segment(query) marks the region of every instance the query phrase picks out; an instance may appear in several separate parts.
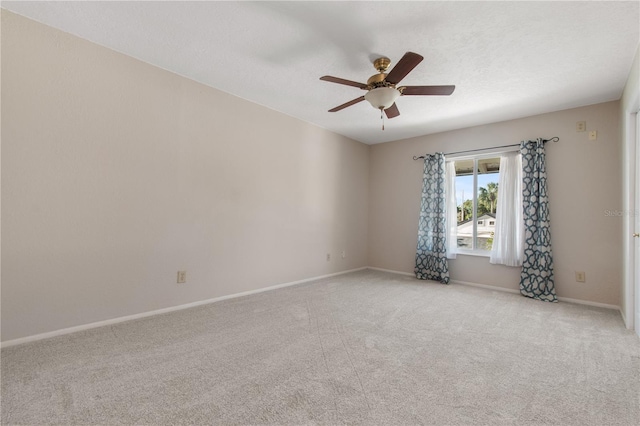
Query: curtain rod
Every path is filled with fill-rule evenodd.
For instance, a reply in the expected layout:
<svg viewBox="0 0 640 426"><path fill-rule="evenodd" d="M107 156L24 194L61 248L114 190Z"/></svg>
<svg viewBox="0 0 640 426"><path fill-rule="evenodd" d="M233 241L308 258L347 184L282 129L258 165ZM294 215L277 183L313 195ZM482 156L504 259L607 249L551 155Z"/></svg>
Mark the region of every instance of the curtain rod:
<svg viewBox="0 0 640 426"><path fill-rule="evenodd" d="M462 151L446 153L443 155L451 155L464 153L468 153L487 150L489 149L504 148L518 146L520 146L520 144L511 144L509 145L497 146L471 150ZM549 139L545 139L544 138L543 143L551 142L549 141L557 142L559 141L559 137L553 137ZM424 156L413 156L413 160L423 159L426 157Z"/></svg>

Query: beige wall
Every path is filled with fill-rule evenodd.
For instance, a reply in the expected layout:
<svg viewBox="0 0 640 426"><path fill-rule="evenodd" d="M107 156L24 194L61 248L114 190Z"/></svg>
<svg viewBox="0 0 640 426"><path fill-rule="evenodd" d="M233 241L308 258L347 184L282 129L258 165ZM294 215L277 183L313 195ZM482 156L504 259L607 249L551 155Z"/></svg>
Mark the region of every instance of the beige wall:
<svg viewBox="0 0 640 426"><path fill-rule="evenodd" d="M3 10L2 18L2 341L8 340L351 269L367 265L368 189L369 147L330 132L194 82ZM188 270L187 284L176 285L176 271ZM348 257L338 255L345 248Z"/></svg>
<svg viewBox="0 0 640 426"><path fill-rule="evenodd" d="M622 262L621 226L622 218L605 216L605 210L622 210L620 142L618 121L619 107L617 101L585 107L377 145L372 146L370 170L369 266L405 272L413 272L423 163L413 160L412 156L439 151L448 152L517 143L524 139L558 136L561 142L547 145L547 159L554 259L557 295L563 297L616 305L620 303L621 272ZM517 289L520 269L489 264L488 258L459 255L457 259L450 261L450 273L453 280ZM598 130L598 141L589 141L587 133L576 133L576 121L587 121L587 130ZM576 283L574 271L586 271L586 283Z"/></svg>

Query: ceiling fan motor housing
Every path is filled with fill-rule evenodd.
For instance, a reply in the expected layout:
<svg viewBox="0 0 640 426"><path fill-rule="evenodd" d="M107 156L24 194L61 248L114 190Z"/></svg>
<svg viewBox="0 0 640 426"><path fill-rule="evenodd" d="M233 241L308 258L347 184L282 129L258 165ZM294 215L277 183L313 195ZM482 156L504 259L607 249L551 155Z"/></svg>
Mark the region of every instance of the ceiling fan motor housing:
<svg viewBox="0 0 640 426"><path fill-rule="evenodd" d="M389 85L385 80L388 74L384 73L379 73L381 74L375 74L370 77L367 81L367 85L373 88L389 86Z"/></svg>

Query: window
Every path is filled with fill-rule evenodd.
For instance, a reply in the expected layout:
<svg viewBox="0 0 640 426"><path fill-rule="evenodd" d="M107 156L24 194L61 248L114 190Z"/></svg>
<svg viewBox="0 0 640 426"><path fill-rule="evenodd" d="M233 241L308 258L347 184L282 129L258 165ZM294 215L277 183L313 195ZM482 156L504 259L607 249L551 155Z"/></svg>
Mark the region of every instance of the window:
<svg viewBox="0 0 640 426"><path fill-rule="evenodd" d="M492 247L495 225L495 219L497 203L500 162L500 157L495 154L467 157L460 159L453 159L456 173L455 183L456 187L457 224L457 245L460 253L473 252L488 254Z"/></svg>

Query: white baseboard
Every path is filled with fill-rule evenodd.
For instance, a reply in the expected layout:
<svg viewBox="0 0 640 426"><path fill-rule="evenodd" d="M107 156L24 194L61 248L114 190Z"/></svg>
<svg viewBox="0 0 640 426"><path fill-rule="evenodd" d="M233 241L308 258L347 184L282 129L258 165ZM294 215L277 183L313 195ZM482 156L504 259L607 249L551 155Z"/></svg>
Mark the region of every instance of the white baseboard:
<svg viewBox="0 0 640 426"><path fill-rule="evenodd" d="M620 307L616 305L606 304L598 302L589 301L585 300L568 298L564 297L557 297L558 301L564 302L598 307L616 310L620 311L622 315ZM487 285L483 284L453 280L450 282L454 283L482 288L499 291L507 292L511 293L520 294L520 290Z"/></svg>
<svg viewBox="0 0 640 426"><path fill-rule="evenodd" d="M489 285L471 282L462 281L456 280L450 280L451 283L458 284L486 289L490 290L506 292L517 294L520 294L519 290Z"/></svg>
<svg viewBox="0 0 640 426"><path fill-rule="evenodd" d="M607 304L585 300L562 297L558 297L558 301L569 303L579 304L617 310L622 314L622 311L620 307L616 305ZM465 285L497 291L507 292L516 294L520 294L519 290L477 283L457 280L450 280L450 283ZM367 267L367 269L410 276L414 276L414 274L410 273L374 267Z"/></svg>
<svg viewBox="0 0 640 426"><path fill-rule="evenodd" d="M378 271L385 272L402 275L415 277L415 275L414 273L410 273L393 270L386 269L374 267L367 267L366 269L374 270Z"/></svg>
<svg viewBox="0 0 640 426"><path fill-rule="evenodd" d="M217 302L263 292L296 285L367 269L367 267L358 268L339 272L271 286L254 290L242 292L204 300L160 309L91 323L57 330L11 340L0 342L0 348L8 347L31 342L73 333L81 331L138 319L171 312L186 309Z"/></svg>
<svg viewBox="0 0 640 426"><path fill-rule="evenodd" d="M568 298L564 297L558 297L558 300L563 302L586 305L591 306L604 308L609 309L618 310L622 316L622 311L620 307L616 305L600 303L600 302L587 301L585 300Z"/></svg>

